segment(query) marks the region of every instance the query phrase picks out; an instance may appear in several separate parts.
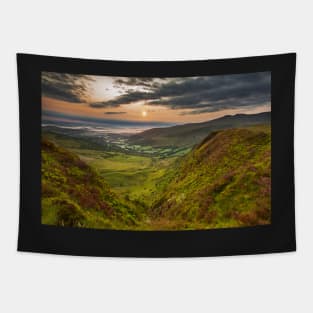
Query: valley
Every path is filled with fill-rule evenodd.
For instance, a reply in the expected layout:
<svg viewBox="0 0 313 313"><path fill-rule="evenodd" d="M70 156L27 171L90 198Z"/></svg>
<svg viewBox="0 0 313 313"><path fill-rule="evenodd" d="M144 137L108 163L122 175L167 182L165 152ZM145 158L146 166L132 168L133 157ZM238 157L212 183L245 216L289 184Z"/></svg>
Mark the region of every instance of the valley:
<svg viewBox="0 0 313 313"><path fill-rule="evenodd" d="M74 130L49 126L43 128L42 135L45 145L51 145L55 151L61 150L84 164L109 190L106 196L102 196L94 203L92 190L88 196L88 206L79 198L74 204L89 216L96 216L95 220L85 217L84 221L74 225L79 227L148 230L204 229L212 228L250 226L270 223L270 151L271 139L269 121L270 113L262 113L258 115L226 117L204 123L187 124L162 128L155 128L134 134L99 133L84 129ZM57 212L51 217L47 207L56 195L50 197L49 192L43 196L43 222L55 224ZM55 186L54 178L44 175L43 186ZM76 169L67 170L62 163L58 164L70 177L64 178L67 182L73 180L72 174ZM110 207L111 216L97 208L105 198L106 207ZM73 201L71 192L62 192L66 201ZM43 161L43 171L51 170L49 162ZM51 155L49 151L42 151L47 156ZM124 212L123 218L118 212Z"/></svg>

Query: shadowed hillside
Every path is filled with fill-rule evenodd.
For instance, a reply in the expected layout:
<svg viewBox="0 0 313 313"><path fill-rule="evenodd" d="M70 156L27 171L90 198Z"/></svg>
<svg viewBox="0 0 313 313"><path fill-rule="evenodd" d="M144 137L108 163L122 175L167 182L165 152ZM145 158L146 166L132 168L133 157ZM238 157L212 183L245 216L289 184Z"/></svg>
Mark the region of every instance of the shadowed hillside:
<svg viewBox="0 0 313 313"><path fill-rule="evenodd" d="M91 167L81 160L74 154L57 146L48 140L43 139L41 144L42 150L42 223L47 224L63 226L95 228L109 228L120 229L135 228L138 222L139 214L136 214L130 203L126 203L115 195L104 181ZM137 205L136 212L140 212L140 208Z"/></svg>
<svg viewBox="0 0 313 313"><path fill-rule="evenodd" d="M233 227L266 224L270 224L271 205L270 201L271 179L271 140L269 126L260 127L241 129L231 129L212 133L197 146L176 165L175 171L171 173L167 183L163 188L163 193L158 201L153 206L151 214L155 220L153 227L161 229L179 229Z"/></svg>
<svg viewBox="0 0 313 313"><path fill-rule="evenodd" d="M251 126L261 124L270 124L270 119L271 115L269 111L264 113L254 114L239 114L231 116L229 115L213 120L201 123L192 123L163 128L154 128L132 136L128 139L132 144L149 145L156 147L169 146L182 147L180 146L189 147L203 140L210 132L223 129Z"/></svg>

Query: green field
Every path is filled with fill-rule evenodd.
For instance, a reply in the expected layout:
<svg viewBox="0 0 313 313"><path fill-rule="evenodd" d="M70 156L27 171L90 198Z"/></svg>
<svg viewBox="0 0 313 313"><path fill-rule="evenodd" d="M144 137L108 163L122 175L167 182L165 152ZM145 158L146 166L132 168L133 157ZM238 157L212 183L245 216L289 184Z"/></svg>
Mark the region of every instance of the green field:
<svg viewBox="0 0 313 313"><path fill-rule="evenodd" d="M149 146L141 146L135 145L131 147L132 151L115 151L105 146L101 146L84 139L70 137L49 132L44 134L44 137L55 143L57 145L65 148L73 153L97 171L99 175L103 177L113 191L123 197L128 201L134 201L148 208L156 199L162 182L162 178L169 172L176 160L189 152L192 148L187 148L165 147L156 149Z"/></svg>
<svg viewBox="0 0 313 313"><path fill-rule="evenodd" d="M157 185L159 181L166 173L171 166L176 161L177 157L162 158L127 154L118 152L101 152L96 150L84 149L71 149L69 150L78 155L81 159L94 168L95 168L115 192L123 196L127 199L133 201L139 201L143 204L148 207L154 202L157 191Z"/></svg>

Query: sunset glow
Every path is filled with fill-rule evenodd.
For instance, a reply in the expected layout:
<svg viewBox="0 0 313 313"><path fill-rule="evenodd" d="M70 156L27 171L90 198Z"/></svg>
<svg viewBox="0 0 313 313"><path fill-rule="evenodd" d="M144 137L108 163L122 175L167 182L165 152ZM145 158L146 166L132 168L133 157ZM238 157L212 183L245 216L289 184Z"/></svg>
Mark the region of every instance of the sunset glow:
<svg viewBox="0 0 313 313"><path fill-rule="evenodd" d="M42 103L43 115L46 111L77 116L83 116L100 119L139 121L143 119L147 121L155 122L188 123L201 122L218 118L227 115L242 113L250 114L270 111L270 76L267 72L259 73L205 77L169 78L136 78L61 74L42 72Z"/></svg>

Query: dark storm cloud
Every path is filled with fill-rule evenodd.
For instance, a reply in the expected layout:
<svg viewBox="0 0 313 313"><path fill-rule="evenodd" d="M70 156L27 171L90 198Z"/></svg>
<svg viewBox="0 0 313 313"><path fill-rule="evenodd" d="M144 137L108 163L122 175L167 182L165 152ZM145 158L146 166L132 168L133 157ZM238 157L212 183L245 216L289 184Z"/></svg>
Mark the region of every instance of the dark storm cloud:
<svg viewBox="0 0 313 313"><path fill-rule="evenodd" d="M88 82L94 80L89 76L85 75L73 74L58 73L50 72L42 72L41 83L42 81L42 95L59 100L71 102L75 103L79 103L84 102L88 92Z"/></svg>
<svg viewBox="0 0 313 313"><path fill-rule="evenodd" d="M121 114L125 114L128 112L120 112L108 111L110 112L106 112L103 114L110 115L114 115L119 114L117 115Z"/></svg>
<svg viewBox="0 0 313 313"><path fill-rule="evenodd" d="M172 109L190 109L189 114L196 114L219 111L225 109L232 109L242 107L255 107L270 102L271 87L271 78L269 72L261 72L245 74L223 75L199 77L158 79L148 78L134 78L118 79L115 83L126 88L137 86L144 91L136 91L133 89L128 89L120 96L108 101L89 104L94 107L117 107L121 105L144 100L146 105L160 105L168 107Z"/></svg>
<svg viewBox="0 0 313 313"><path fill-rule="evenodd" d="M150 92L132 91L115 98L115 99L110 100L101 102L95 102L90 104L91 107L98 108L114 107L118 107L122 104L127 104L132 102L136 102L141 100L157 100L158 98L159 97L152 95L154 94Z"/></svg>
<svg viewBox="0 0 313 313"><path fill-rule="evenodd" d="M132 77L129 77L125 78L119 78L115 80L115 85L118 86L138 86L143 86L151 88L155 83L155 78L148 78Z"/></svg>

